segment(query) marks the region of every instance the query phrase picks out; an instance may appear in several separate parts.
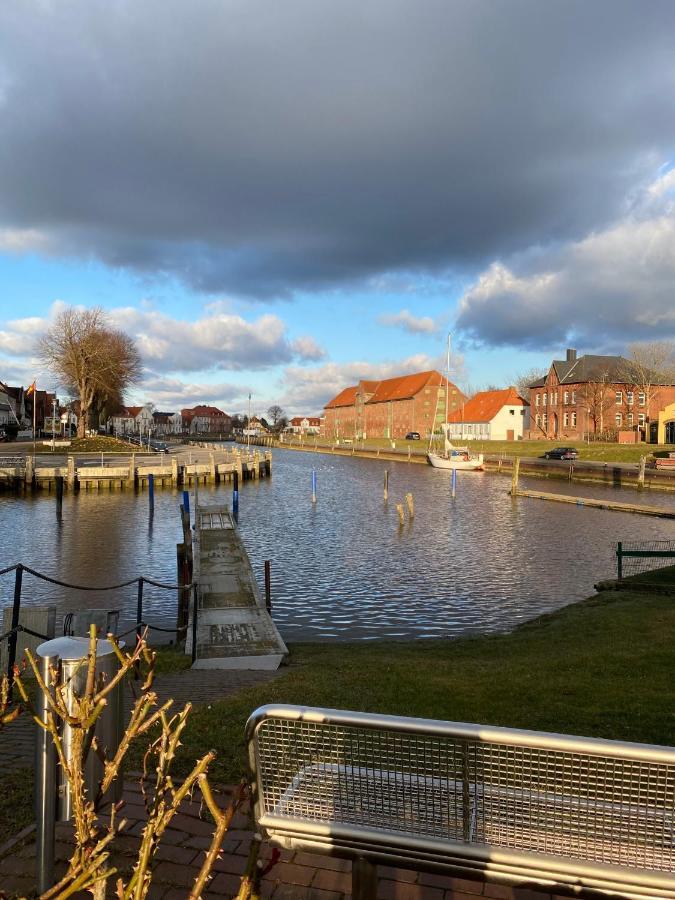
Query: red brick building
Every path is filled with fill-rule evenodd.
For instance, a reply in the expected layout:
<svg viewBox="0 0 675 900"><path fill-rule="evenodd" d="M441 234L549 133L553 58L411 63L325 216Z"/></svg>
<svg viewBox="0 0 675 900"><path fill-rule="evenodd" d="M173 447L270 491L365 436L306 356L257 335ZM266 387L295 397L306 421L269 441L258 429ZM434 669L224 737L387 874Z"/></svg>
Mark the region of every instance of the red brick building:
<svg viewBox="0 0 675 900"><path fill-rule="evenodd" d="M344 389L325 406L325 420L323 432L327 437L334 439L362 439L370 437L403 438L410 432L419 432L424 438L441 427L445 413L445 392L448 388L448 411L452 412L466 399L459 389L437 371L429 371L377 381L361 381L356 385Z"/></svg>
<svg viewBox="0 0 675 900"><path fill-rule="evenodd" d="M546 376L530 385L530 438L582 440L589 433L594 436L604 435L608 439L616 439L620 431L637 431L642 439L650 440L650 427L657 423L659 410L675 400L675 385L654 383L649 389L631 374L631 362L620 356L578 355L575 349L567 349L565 360L554 360Z"/></svg>

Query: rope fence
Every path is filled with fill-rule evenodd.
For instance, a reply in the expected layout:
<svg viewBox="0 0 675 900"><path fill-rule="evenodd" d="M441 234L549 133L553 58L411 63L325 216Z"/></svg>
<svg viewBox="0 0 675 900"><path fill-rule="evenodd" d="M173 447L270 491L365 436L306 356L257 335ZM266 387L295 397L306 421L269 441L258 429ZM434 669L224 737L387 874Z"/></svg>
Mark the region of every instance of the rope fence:
<svg viewBox="0 0 675 900"><path fill-rule="evenodd" d="M642 574L652 570L665 568L675 565L675 541L662 541L634 542L618 542L616 551L617 561L617 578L620 582L624 578Z"/></svg>

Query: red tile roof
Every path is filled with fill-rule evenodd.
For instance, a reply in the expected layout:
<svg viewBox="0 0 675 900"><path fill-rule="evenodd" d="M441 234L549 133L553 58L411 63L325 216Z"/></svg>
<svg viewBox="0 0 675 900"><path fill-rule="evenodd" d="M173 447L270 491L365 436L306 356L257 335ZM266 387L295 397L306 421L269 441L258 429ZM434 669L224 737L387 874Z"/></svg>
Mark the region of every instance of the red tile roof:
<svg viewBox="0 0 675 900"><path fill-rule="evenodd" d="M191 409L186 409L181 411L182 415L189 414L190 416L219 417L227 416L227 414L214 406L202 405L197 405Z"/></svg>
<svg viewBox="0 0 675 900"><path fill-rule="evenodd" d="M357 390L357 386L352 386L342 390L339 394L326 404L325 408L347 407L354 405L356 398Z"/></svg>
<svg viewBox="0 0 675 900"><path fill-rule="evenodd" d="M437 387L446 383L446 379L439 372L432 370L388 379L381 381L368 403L387 402L391 400L401 400L414 397L425 388L432 386ZM455 386L450 383L451 388Z"/></svg>
<svg viewBox="0 0 675 900"><path fill-rule="evenodd" d="M510 387L505 389L479 392L461 407L448 415L448 422L465 422L469 423L490 422L504 406L523 406L528 405L518 393L515 387Z"/></svg>

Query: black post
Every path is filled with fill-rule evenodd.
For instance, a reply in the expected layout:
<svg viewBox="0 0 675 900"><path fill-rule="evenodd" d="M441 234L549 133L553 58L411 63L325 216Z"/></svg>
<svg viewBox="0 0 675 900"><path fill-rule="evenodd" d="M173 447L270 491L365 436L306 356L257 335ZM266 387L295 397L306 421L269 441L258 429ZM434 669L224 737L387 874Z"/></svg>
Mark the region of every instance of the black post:
<svg viewBox="0 0 675 900"><path fill-rule="evenodd" d="M137 639L140 640L142 636L143 607L143 587L144 581L143 577L138 578L137 601L137 628L136 626Z"/></svg>
<svg viewBox="0 0 675 900"><path fill-rule="evenodd" d="M17 629L19 624L21 600L23 565L19 564L15 571L15 581L13 605L11 626L12 630L8 640L8 677L10 686L10 690L13 683L14 668L16 660L16 652L18 637Z"/></svg>
<svg viewBox="0 0 675 900"><path fill-rule="evenodd" d="M267 611L271 612L272 607L271 598L271 565L270 560L265 560L264 564L265 576L265 603Z"/></svg>
<svg viewBox="0 0 675 900"><path fill-rule="evenodd" d="M617 554L617 572L618 580L621 581L622 579L622 542L618 542L617 547L616 556Z"/></svg>
<svg viewBox="0 0 675 900"><path fill-rule="evenodd" d="M193 584L193 612L192 635L192 659L193 665L197 657L197 629L198 607L198 601L197 586Z"/></svg>
<svg viewBox="0 0 675 900"><path fill-rule="evenodd" d="M64 484L64 477L59 475L55 477L56 495L56 507L57 519L60 521L62 517L62 508Z"/></svg>

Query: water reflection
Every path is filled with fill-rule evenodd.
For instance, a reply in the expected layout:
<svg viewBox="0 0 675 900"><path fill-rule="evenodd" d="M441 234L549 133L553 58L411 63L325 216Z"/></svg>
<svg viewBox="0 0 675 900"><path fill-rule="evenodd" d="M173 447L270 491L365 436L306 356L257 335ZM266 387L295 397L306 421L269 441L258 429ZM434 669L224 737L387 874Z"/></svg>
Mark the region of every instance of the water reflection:
<svg viewBox="0 0 675 900"><path fill-rule="evenodd" d="M429 637L504 630L527 618L588 595L595 580L613 574L616 540L674 539L675 522L533 500L509 498L509 478L460 472L456 499L451 498L449 473L415 465L280 451L274 454L274 478L240 486L240 529L262 587L264 559L272 560L272 593L275 619L286 639L355 639ZM173 583L176 577L176 543L181 540L179 491L163 489L155 493L153 512L144 493L83 493L64 496L62 523L56 524L54 498L42 495L26 498L0 495L0 567L21 561L56 577L82 584L112 584L142 575ZM134 620L136 596L134 586L106 593L68 591L24 577L26 602L57 604L61 613L88 606L122 610L122 625ZM175 624L176 594L146 587L145 617L163 627ZM617 496L616 488L548 481L547 489L584 496ZM396 506L409 490L414 495L416 519L400 528ZM200 487L200 497L230 501L231 489ZM0 601L11 603L13 579L0 577ZM382 478L385 465L390 470L389 503L382 499ZM648 495L650 505L672 505L669 495ZM311 467L317 468L317 504L311 502ZM625 500L635 499L635 490L625 490Z"/></svg>

